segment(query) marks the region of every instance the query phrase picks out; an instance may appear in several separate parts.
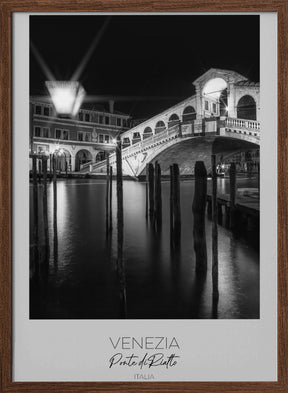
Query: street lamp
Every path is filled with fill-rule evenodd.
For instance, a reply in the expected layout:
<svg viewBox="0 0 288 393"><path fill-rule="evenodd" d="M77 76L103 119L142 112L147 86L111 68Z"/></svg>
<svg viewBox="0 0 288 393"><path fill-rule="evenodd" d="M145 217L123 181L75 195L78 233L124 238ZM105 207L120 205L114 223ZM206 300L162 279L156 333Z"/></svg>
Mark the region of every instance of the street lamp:
<svg viewBox="0 0 288 393"><path fill-rule="evenodd" d="M45 83L58 116L63 117L75 117L79 110L85 96L85 91L81 84L77 81L46 81Z"/></svg>

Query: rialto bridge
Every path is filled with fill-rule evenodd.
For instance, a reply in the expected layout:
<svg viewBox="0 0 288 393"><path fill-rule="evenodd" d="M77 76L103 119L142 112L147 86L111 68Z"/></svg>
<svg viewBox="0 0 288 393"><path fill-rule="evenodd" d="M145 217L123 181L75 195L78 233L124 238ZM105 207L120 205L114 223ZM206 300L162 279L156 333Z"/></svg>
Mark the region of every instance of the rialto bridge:
<svg viewBox="0 0 288 393"><path fill-rule="evenodd" d="M210 162L212 153L217 154L223 158L242 151L259 149L260 141L260 125L259 121L260 103L260 92L259 83L252 82L240 74L233 71L212 68L194 81L195 94L176 105L121 134L122 148L122 165L124 174L137 177L143 174L147 163L158 161L164 174L169 172L169 166L174 162L179 163L181 174L193 174L195 161L203 159L209 171ZM105 161L96 163L87 164L82 167L82 172L105 172ZM110 156L110 162L115 171L116 157L114 152Z"/></svg>

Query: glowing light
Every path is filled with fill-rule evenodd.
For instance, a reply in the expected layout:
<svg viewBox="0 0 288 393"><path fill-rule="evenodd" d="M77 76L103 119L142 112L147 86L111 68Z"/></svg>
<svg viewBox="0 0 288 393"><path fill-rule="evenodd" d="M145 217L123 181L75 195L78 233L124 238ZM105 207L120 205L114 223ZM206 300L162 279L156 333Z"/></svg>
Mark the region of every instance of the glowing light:
<svg viewBox="0 0 288 393"><path fill-rule="evenodd" d="M115 145L117 141L114 137L112 140L113 145L114 143Z"/></svg>
<svg viewBox="0 0 288 393"><path fill-rule="evenodd" d="M57 145L56 143L54 149L53 153L54 153L59 150L60 146L58 142Z"/></svg>
<svg viewBox="0 0 288 393"><path fill-rule="evenodd" d="M225 80L221 78L213 78L207 82L203 90L203 95L206 95L212 98L219 99L220 96L222 91L226 88L227 88L227 84Z"/></svg>
<svg viewBox="0 0 288 393"><path fill-rule="evenodd" d="M74 116L77 114L85 96L85 90L79 82L75 81L46 81L45 83L49 93L51 97L52 102L55 108L58 115L63 116Z"/></svg>
<svg viewBox="0 0 288 393"><path fill-rule="evenodd" d="M55 78L51 71L48 67L38 50L35 46L31 40L30 43L30 48L43 71L47 78L47 79L51 80L55 80Z"/></svg>
<svg viewBox="0 0 288 393"><path fill-rule="evenodd" d="M229 109L227 105L225 108L225 109L227 113Z"/></svg>
<svg viewBox="0 0 288 393"><path fill-rule="evenodd" d="M73 75L71 79L72 80L74 81L79 79L83 71L97 46L101 41L101 39L112 17L108 17L103 24L97 35L94 39L92 43L84 57L76 70Z"/></svg>

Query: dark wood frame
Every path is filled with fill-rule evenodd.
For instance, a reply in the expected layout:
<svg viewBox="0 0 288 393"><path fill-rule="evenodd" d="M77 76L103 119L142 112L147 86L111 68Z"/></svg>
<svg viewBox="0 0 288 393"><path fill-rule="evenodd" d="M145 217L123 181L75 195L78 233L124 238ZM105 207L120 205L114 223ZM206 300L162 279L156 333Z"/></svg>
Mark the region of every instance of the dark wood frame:
<svg viewBox="0 0 288 393"><path fill-rule="evenodd" d="M0 206L1 210L0 219L0 250L1 256L0 271L1 367L0 388L2 392L71 392L106 392L110 391L137 392L153 391L164 392L248 392L288 392L288 364L287 360L288 346L288 320L287 316L288 292L288 266L287 262L288 250L287 232L288 226L288 210L287 206L288 194L288 140L287 136L288 114L287 100L288 96L288 71L287 67L288 47L288 0L167 0L163 1L157 0L78 0L74 2L70 0L39 0L35 1L23 0L0 0L1 19L0 20L1 57L0 70L1 79L0 88L0 114L1 118L0 137L0 177L1 181L0 196ZM169 12L186 11L201 12L205 11L278 12L278 18L278 382L117 382L12 382L11 362L12 356L11 259L11 170L12 166L11 155L11 84L12 80L11 31L12 12L50 12L53 11L78 12L82 11L150 12L163 11Z"/></svg>

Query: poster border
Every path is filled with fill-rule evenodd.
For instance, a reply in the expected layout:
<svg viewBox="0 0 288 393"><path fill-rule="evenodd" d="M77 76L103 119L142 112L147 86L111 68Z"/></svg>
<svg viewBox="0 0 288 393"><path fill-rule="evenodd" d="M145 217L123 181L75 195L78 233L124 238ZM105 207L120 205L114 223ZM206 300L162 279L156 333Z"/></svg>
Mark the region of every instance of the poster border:
<svg viewBox="0 0 288 393"><path fill-rule="evenodd" d="M27 0L0 0L0 53L1 57L0 70L0 180L0 229L0 297L1 377L1 392L105 392L111 391L140 392L154 391L163 392L238 392L288 392L288 317L287 313L288 285L288 266L287 262L288 250L287 230L288 226L288 178L286 174L288 169L288 138L287 134L288 114L288 74L287 60L288 50L288 0L264 0L260 2L256 0L213 0L205 1L177 0L156 1L144 0L136 2L132 0L108 0L104 1L82 0L75 2L64 0L60 2L53 0L39 0L34 3ZM12 28L12 13L17 12L90 12L100 12L277 12L278 20L278 79L277 83L278 93L278 197L278 270L277 274L278 286L277 292L278 298L278 382L272 382L85 382L12 382L12 226L12 146Z"/></svg>

